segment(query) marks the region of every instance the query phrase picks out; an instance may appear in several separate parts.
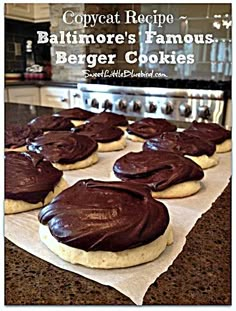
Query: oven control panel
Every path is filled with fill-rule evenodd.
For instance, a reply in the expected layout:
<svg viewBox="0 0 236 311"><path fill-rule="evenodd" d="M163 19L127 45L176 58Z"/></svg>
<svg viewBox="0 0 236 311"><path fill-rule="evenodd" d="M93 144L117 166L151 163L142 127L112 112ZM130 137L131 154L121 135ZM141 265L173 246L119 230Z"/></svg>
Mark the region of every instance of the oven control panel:
<svg viewBox="0 0 236 311"><path fill-rule="evenodd" d="M134 119L144 117L163 118L174 121L191 122L195 120L201 121L205 120L222 124L224 112L224 108L223 91L195 90L164 89L158 88L122 87L118 87L103 85L78 84L78 89L80 93L81 103L81 108L95 112L100 112L105 110L117 113L123 114Z"/></svg>

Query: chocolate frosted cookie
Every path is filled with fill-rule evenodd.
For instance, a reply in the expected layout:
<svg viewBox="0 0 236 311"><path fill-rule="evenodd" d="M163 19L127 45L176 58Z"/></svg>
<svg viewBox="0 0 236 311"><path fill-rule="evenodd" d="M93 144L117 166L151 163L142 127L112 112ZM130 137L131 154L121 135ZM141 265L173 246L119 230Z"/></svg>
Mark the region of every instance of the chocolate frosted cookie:
<svg viewBox="0 0 236 311"><path fill-rule="evenodd" d="M125 116L123 115L104 111L96 115L89 119L89 122L92 122L105 124L111 126L116 126L121 127L124 131L128 125L128 122Z"/></svg>
<svg viewBox="0 0 236 311"><path fill-rule="evenodd" d="M62 172L53 167L49 161L43 161L42 156L36 154L31 152L18 153L14 152L7 152L5 155L5 213L8 214L16 213L42 207L50 202L54 196L55 196L68 186L62 177Z"/></svg>
<svg viewBox="0 0 236 311"><path fill-rule="evenodd" d="M83 168L90 166L98 161L97 150L98 146L95 140L86 136L66 131L50 131L50 132L27 141L27 146L28 150L41 154L44 158L51 162L52 162L53 166L61 170L69 170Z"/></svg>
<svg viewBox="0 0 236 311"><path fill-rule="evenodd" d="M148 185L152 192L153 197L158 198L172 198L185 197L193 194L200 190L201 185L199 181L203 178L204 174L200 166L196 164L191 160L186 158L181 155L166 151L142 151L137 153L131 152L116 160L113 169L115 176L124 181L129 181L133 183Z"/></svg>
<svg viewBox="0 0 236 311"><path fill-rule="evenodd" d="M169 132L176 131L177 127L166 120L164 119L144 118L131 124L127 127L128 136L128 140L129 139L136 142L143 142L146 140L156 136L164 132Z"/></svg>
<svg viewBox="0 0 236 311"><path fill-rule="evenodd" d="M65 118L71 120L74 126L78 126L84 123L84 121L85 121L96 115L95 113L79 108L75 107L77 108L65 109L53 115L58 116L60 116Z"/></svg>
<svg viewBox="0 0 236 311"><path fill-rule="evenodd" d="M42 209L39 214L40 228L40 238L51 250L63 259L74 264L81 264L89 267L98 268L116 268L133 266L153 260L163 252L167 245L172 243L173 239L168 211L164 204L153 199L147 187L127 182L106 182L89 179L87 180L81 180L56 197L50 204Z"/></svg>
<svg viewBox="0 0 236 311"><path fill-rule="evenodd" d="M5 151L13 151L22 152L27 150L26 147L26 141L28 138L32 138L42 133L41 131L36 129L36 130L32 128L28 125L18 125L12 124L5 127Z"/></svg>
<svg viewBox="0 0 236 311"><path fill-rule="evenodd" d="M72 131L80 134L88 136L94 139L98 144L98 151L101 152L114 151L124 149L126 146L126 139L123 131L119 128L110 126L106 124L92 122L88 122L78 127L73 128Z"/></svg>
<svg viewBox="0 0 236 311"><path fill-rule="evenodd" d="M151 139L146 141L143 146L143 150L152 150L157 151L155 150L169 151L174 152L189 158L199 165L204 169L214 166L218 164L218 159L215 154L216 148L215 144L205 139L188 134L184 132L165 132Z"/></svg>
<svg viewBox="0 0 236 311"><path fill-rule="evenodd" d="M43 115L38 117L37 117L29 122L28 125L34 129L45 131L52 131L52 130L56 131L69 130L74 126L71 122L70 120L60 116L48 115Z"/></svg>
<svg viewBox="0 0 236 311"><path fill-rule="evenodd" d="M218 153L222 153L227 152L231 150L231 131L227 130L218 124L214 123L208 123L193 121L189 128L184 131L186 133L202 138L206 139L216 144L216 152Z"/></svg>

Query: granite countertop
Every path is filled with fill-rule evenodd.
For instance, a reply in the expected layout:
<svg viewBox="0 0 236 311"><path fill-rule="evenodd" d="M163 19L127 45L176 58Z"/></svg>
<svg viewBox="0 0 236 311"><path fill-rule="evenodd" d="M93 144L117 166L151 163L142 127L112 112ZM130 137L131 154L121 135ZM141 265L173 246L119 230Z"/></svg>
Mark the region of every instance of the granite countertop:
<svg viewBox="0 0 236 311"><path fill-rule="evenodd" d="M69 81L64 81L46 80L18 80L20 81L6 82L5 83L5 87L17 87L30 86L45 87L43 86L60 87L73 88L77 88L77 84L83 81L73 81L75 82Z"/></svg>
<svg viewBox="0 0 236 311"><path fill-rule="evenodd" d="M213 203L212 208L199 219L194 227L188 235L184 248L171 267L156 280L149 288L144 298L144 305L231 305L231 184L230 182L220 197ZM132 301L111 287L105 286L68 271L56 267L24 251L5 238L5 305L12 305L100 305L133 305ZM56 109L41 107L34 107L23 105L6 104L5 113L6 123L17 121L21 123L27 122L35 116L56 111Z"/></svg>

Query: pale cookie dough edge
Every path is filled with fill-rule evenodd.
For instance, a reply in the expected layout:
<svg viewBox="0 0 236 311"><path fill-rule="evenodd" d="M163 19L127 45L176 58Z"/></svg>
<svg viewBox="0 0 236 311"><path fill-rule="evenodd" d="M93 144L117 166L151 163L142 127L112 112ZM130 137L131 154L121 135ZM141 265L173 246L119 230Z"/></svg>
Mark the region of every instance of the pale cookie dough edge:
<svg viewBox="0 0 236 311"><path fill-rule="evenodd" d="M122 135L122 136L119 140L111 142L103 143L98 142L98 152L107 152L121 150L125 148L126 146L126 139L125 135Z"/></svg>
<svg viewBox="0 0 236 311"><path fill-rule="evenodd" d="M232 143L231 139L226 139L225 141L220 144L217 144L216 147L216 152L219 153L223 153L231 151L232 147Z"/></svg>
<svg viewBox="0 0 236 311"><path fill-rule="evenodd" d="M195 156L185 155L185 157L190 159L200 166L203 169L212 168L210 167L216 166L219 162L219 160L215 152L212 156L203 155L199 156Z"/></svg>
<svg viewBox="0 0 236 311"><path fill-rule="evenodd" d="M90 156L83 160L75 162L75 163L68 164L52 163L53 166L59 170L72 170L85 168L90 166L96 163L99 159L96 150L95 152L90 155Z"/></svg>
<svg viewBox="0 0 236 311"><path fill-rule="evenodd" d="M192 195L196 193L200 190L201 186L201 185L200 181L188 181L173 185L161 191L152 191L151 193L154 199L163 199L180 198L187 197Z"/></svg>
<svg viewBox="0 0 236 311"><path fill-rule="evenodd" d="M56 186L55 185L54 191L49 192L47 196L44 201L44 203L42 202L35 203L35 204L20 200L5 199L4 206L5 204L5 214L12 214L16 213L23 212L35 209L40 208L50 203L55 196L56 196L68 187L68 185L64 178L62 177Z"/></svg>
<svg viewBox="0 0 236 311"><path fill-rule="evenodd" d="M102 251L91 251L87 252L83 250L71 247L62 243L58 242L51 234L49 229L47 225L40 224L39 229L39 233L41 241L54 253L64 260L69 262L73 264L80 264L87 267L94 268L106 269L121 268L139 265L144 263L149 262L155 259L165 250L166 246L173 243L173 232L170 222L163 235L162 235L155 240L150 243L143 245L139 247L118 252Z"/></svg>

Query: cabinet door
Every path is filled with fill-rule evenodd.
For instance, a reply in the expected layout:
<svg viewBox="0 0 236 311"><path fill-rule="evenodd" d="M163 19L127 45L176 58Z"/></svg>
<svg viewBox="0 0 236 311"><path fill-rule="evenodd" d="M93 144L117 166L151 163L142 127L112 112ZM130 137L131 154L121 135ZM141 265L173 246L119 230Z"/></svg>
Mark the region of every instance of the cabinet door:
<svg viewBox="0 0 236 311"><path fill-rule="evenodd" d="M49 21L50 17L49 4L47 3L35 3L34 6L34 20L38 22Z"/></svg>
<svg viewBox="0 0 236 311"><path fill-rule="evenodd" d="M34 16L34 9L33 4L27 3L10 3L5 5L7 6L5 7L6 11L6 16L9 17L15 18L15 19L32 20Z"/></svg>
<svg viewBox="0 0 236 311"><path fill-rule="evenodd" d="M6 87L4 90L4 100L5 102L9 102L8 94L8 90Z"/></svg>
<svg viewBox="0 0 236 311"><path fill-rule="evenodd" d="M8 90L8 98L9 102L16 103L26 104L31 105L40 105L39 88L37 87L9 87Z"/></svg>
<svg viewBox="0 0 236 311"><path fill-rule="evenodd" d="M77 107L84 108L84 103L82 101L82 97L80 91L77 89L70 89L70 104L71 108Z"/></svg>
<svg viewBox="0 0 236 311"><path fill-rule="evenodd" d="M41 105L44 106L62 108L70 108L69 93L69 89L65 88L53 87L42 87L41 90Z"/></svg>
<svg viewBox="0 0 236 311"><path fill-rule="evenodd" d="M35 22L42 22L49 21L50 12L49 11L49 4L47 3L10 3L5 5L5 13L6 17L19 20Z"/></svg>

